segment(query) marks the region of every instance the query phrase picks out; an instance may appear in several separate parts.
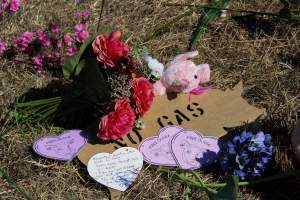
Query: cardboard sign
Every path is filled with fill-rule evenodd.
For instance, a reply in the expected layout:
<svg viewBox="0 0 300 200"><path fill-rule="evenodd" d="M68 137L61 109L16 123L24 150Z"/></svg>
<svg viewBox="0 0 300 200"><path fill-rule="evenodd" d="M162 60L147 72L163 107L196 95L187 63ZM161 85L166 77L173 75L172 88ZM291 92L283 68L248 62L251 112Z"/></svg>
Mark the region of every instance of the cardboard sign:
<svg viewBox="0 0 300 200"><path fill-rule="evenodd" d="M174 136L170 144L171 146L171 152L176 162L180 168L185 169L195 169L208 166L216 161L219 150L220 150L218 142L219 142L218 138L211 136L204 136L199 132L193 130L185 129Z"/></svg>
<svg viewBox="0 0 300 200"><path fill-rule="evenodd" d="M99 153L93 156L89 161L87 166L88 172L93 179L102 184L119 191L125 191L134 181L137 177L143 165L143 157L141 153L137 149L129 147L123 147L113 152L112 154L108 153Z"/></svg>
<svg viewBox="0 0 300 200"><path fill-rule="evenodd" d="M227 89L225 92L217 89L212 89L206 93L201 95L178 94L177 98L170 99L166 96L159 96L155 97L152 107L145 115L143 118L146 127L142 130L134 130L125 137L116 141L110 143L102 144L99 143L95 137L94 142L90 139L86 145L82 148L78 154L79 160L86 165L90 158L94 155L101 152L112 152L119 148L128 146L137 148L143 139L156 135L161 128L170 125L178 125L184 128L192 129L200 131L204 135L208 135L220 137L227 133L224 128L236 127L241 125L245 122L252 122L259 116L265 113L265 110L257 108L248 104L246 100L241 97L242 90L242 85L240 82L233 90Z"/></svg>
<svg viewBox="0 0 300 200"><path fill-rule="evenodd" d="M52 159L56 160L60 160L67 161L71 160L76 156L78 152L86 143L86 139L82 130L67 130L69 131L64 131L61 135L55 136L48 136L41 138L34 143L33 146L33 150L38 154L41 156Z"/></svg>

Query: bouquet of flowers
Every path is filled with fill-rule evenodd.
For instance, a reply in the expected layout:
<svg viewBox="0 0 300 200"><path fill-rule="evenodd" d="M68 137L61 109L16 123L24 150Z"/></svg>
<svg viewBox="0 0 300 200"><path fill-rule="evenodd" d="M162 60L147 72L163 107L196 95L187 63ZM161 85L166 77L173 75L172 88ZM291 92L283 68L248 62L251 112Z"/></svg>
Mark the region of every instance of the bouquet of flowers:
<svg viewBox="0 0 300 200"><path fill-rule="evenodd" d="M87 38L77 53L66 60L63 67L63 72L65 79L72 83L70 88L63 96L18 103L17 106L21 111L25 119L44 120L66 120L78 115L90 122L90 120L99 124L98 132L97 136L103 140L116 140L128 134L133 127L138 125L142 117L150 108L154 98L153 87L152 83L145 77L141 67L136 63L131 53L130 47L122 41L123 36L122 32L118 30L113 30L110 35L104 34ZM90 118L86 118L86 112Z"/></svg>

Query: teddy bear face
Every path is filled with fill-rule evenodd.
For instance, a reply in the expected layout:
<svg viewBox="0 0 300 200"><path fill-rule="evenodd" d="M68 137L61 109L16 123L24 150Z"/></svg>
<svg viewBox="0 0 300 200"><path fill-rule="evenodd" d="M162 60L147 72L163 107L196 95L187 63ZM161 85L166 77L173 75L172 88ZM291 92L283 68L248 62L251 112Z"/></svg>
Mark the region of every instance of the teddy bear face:
<svg viewBox="0 0 300 200"><path fill-rule="evenodd" d="M189 60L185 60L185 61L176 62L169 66L168 67L164 73L162 79L163 83L169 92L175 92L177 93L182 92L186 93L189 92L195 88L197 88L201 82L205 82L203 79L203 66L196 66L193 62Z"/></svg>

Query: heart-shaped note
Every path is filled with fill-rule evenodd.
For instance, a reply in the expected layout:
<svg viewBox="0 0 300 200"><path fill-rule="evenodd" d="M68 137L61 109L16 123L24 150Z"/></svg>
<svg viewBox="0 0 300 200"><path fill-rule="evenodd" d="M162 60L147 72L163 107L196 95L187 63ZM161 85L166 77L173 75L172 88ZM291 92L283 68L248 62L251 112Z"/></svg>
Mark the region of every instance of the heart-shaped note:
<svg viewBox="0 0 300 200"><path fill-rule="evenodd" d="M121 191L125 191L134 181L137 177L143 165L143 157L141 153L137 149L130 147L124 147L118 149L111 154L107 153L99 153L91 157L91 158L88 162L87 169L90 176L98 182L111 188Z"/></svg>
<svg viewBox="0 0 300 200"><path fill-rule="evenodd" d="M194 130L185 129L174 136L171 142L171 151L174 157L176 162L180 168L185 169L195 169L207 166L212 163L216 161L218 153L220 149L218 143L219 142L218 138L211 136L204 136L200 133Z"/></svg>
<svg viewBox="0 0 300 200"><path fill-rule="evenodd" d="M181 127L175 126L168 126L159 130L159 135L157 136L150 137L142 141L141 145L139 147L139 151L143 154L144 158L144 161L150 164L156 165L167 166L177 166L177 164L175 161L171 152L170 143L173 137L179 132L183 130Z"/></svg>
<svg viewBox="0 0 300 200"><path fill-rule="evenodd" d="M67 130L69 131L64 131L61 135L55 136L48 136L41 138L34 143L33 146L33 150L38 154L44 157L57 160L62 160L66 161L71 160L75 157L76 157L79 151L86 143L87 142L83 135L83 131L81 130Z"/></svg>

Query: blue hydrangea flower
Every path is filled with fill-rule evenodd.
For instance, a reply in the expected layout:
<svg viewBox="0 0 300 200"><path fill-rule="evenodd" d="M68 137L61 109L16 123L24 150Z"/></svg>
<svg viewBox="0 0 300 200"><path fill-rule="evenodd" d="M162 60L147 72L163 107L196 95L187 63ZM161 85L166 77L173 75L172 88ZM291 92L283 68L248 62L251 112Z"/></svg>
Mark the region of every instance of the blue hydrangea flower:
<svg viewBox="0 0 300 200"><path fill-rule="evenodd" d="M221 150L220 158L220 162L223 170L232 174L239 176L242 180L254 178L260 176L270 164L272 160L273 156L273 147L271 143L272 138L270 134L265 134L261 131L255 134L251 132L244 131L240 136L236 136L230 141L224 144Z"/></svg>

